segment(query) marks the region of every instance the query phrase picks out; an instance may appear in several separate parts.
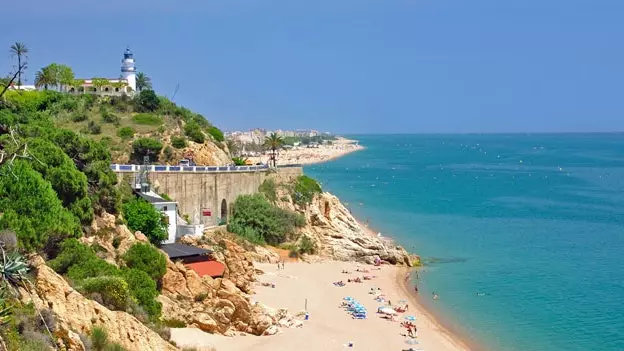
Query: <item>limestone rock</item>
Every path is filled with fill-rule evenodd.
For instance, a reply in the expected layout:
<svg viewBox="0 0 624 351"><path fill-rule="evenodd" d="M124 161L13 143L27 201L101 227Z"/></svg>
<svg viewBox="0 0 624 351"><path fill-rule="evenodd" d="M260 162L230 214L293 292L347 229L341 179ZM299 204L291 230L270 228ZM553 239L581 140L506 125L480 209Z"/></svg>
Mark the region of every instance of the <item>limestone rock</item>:
<svg viewBox="0 0 624 351"><path fill-rule="evenodd" d="M387 239L378 237L367 232L341 203L337 197L329 193L323 193L314 197L311 204L305 209L297 209L306 216L307 224L300 232L310 237L317 245L318 256L342 261L355 261L372 264L377 256L386 263L412 266L410 256L406 250Z"/></svg>
<svg viewBox="0 0 624 351"><path fill-rule="evenodd" d="M35 286L32 301L37 308L49 308L57 317L57 336L63 339L63 343L70 350L84 350L84 346L78 337L76 333L89 334L94 326L101 326L107 330L109 339L120 344L129 350L178 350L162 338L158 334L147 327L134 317L124 312L110 310L96 302L88 299L78 293L59 275L46 265L42 258L35 255L30 261L34 274L33 282ZM22 292L24 302L30 302L30 294Z"/></svg>

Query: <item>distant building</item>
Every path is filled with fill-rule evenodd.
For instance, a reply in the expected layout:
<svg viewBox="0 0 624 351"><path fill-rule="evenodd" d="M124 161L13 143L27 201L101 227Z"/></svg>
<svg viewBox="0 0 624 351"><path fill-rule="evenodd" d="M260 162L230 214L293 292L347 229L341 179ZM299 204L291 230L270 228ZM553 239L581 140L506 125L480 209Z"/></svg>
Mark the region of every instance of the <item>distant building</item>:
<svg viewBox="0 0 624 351"><path fill-rule="evenodd" d="M92 79L77 79L83 83L77 87L71 87L69 90L70 93L83 94L88 93L92 94L118 96L123 95L131 95L135 93L136 89L136 70L134 57L130 48L127 48L123 55L120 78L106 78L100 79L96 78Z"/></svg>

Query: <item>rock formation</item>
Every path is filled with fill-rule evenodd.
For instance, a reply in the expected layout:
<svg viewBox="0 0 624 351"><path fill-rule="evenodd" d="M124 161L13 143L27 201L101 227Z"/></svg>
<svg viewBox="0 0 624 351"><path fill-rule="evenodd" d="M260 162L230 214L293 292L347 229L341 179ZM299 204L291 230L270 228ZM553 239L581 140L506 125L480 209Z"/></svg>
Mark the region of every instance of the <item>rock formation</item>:
<svg viewBox="0 0 624 351"><path fill-rule="evenodd" d="M30 289L32 294L22 291L22 298L25 303L32 301L38 309L50 309L56 317L55 335L64 345L69 350L86 350L79 337L79 333L87 335L95 327L99 326L107 329L109 340L120 344L129 350L178 350L174 346L165 341L154 331L142 324L139 320L127 313L118 311L112 311L92 300L86 298L76 291L59 275L46 265L43 259L39 256L34 256L30 261L34 274L33 283L35 289Z"/></svg>
<svg viewBox="0 0 624 351"><path fill-rule="evenodd" d="M286 317L285 313L279 314L258 304L251 304L248 295L241 291L234 282L226 278L213 278L206 276L200 278L194 271L186 268L183 264L168 262L167 271L162 281L162 294L158 298L163 306L163 318L183 321L189 326L193 326L210 333L218 333L226 335L233 335L236 331L250 334L259 335L274 334L277 330L275 325ZM250 281L243 283L253 273L248 273L237 275L239 284L249 287ZM246 268L241 270L246 272Z"/></svg>
<svg viewBox="0 0 624 351"><path fill-rule="evenodd" d="M410 256L406 250L396 245L390 240L373 235L363 228L343 205L337 197L326 192L315 196L311 204L304 209L297 208L291 203L282 203L281 206L300 211L305 215L307 222L306 226L301 229L301 234L309 236L317 245L317 255L321 257L343 261L355 261L372 264L377 256L382 260L392 264L412 265Z"/></svg>

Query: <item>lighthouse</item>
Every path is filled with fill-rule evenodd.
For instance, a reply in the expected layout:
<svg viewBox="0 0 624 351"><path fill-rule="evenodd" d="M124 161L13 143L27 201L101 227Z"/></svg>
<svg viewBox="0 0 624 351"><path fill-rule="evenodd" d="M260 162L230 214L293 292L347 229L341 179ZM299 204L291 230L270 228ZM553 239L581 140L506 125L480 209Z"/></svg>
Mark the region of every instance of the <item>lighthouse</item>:
<svg viewBox="0 0 624 351"><path fill-rule="evenodd" d="M127 81L129 87L136 91L136 74L135 61L133 57L133 53L131 51L129 46L124 53L124 56L122 60L121 73L121 77Z"/></svg>

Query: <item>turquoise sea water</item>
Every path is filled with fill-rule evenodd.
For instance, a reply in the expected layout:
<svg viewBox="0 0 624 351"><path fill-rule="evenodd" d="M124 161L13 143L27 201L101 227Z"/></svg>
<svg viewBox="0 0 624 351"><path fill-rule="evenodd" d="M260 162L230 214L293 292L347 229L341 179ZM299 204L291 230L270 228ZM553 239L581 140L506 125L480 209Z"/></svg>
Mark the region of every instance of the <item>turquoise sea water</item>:
<svg viewBox="0 0 624 351"><path fill-rule="evenodd" d="M431 309L459 330L490 350L624 350L624 134L573 134L539 135L409 135L355 136L367 149L328 163L306 167L305 172L322 182L324 188L338 195L361 220L369 219L372 226L431 262L420 275L420 294ZM441 298L435 302L430 298L432 291L437 292Z"/></svg>

